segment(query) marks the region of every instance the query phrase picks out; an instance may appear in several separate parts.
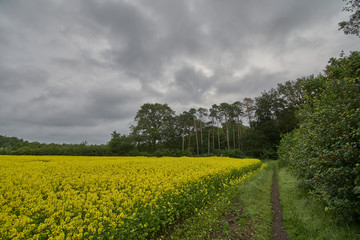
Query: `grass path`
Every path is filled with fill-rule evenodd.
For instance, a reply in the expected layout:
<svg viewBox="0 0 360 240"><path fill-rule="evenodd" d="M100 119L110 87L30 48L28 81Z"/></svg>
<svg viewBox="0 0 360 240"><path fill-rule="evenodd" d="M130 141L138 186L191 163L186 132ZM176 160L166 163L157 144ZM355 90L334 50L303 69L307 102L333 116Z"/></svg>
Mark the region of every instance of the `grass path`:
<svg viewBox="0 0 360 240"><path fill-rule="evenodd" d="M315 199L311 198L305 191L298 188L297 185L298 182L295 176L286 168L278 168L278 181L280 194L280 198L283 214L283 222L290 239L295 240L345 240L360 240L360 226L356 225L348 226L336 221L334 216L329 212L326 212L324 205Z"/></svg>
<svg viewBox="0 0 360 240"><path fill-rule="evenodd" d="M334 216L324 210L324 206L319 202L313 199L304 191L297 187L297 178L286 168L279 168L277 161L270 161L268 166L252 176L244 183L235 187L219 196L215 201L188 218L178 226L170 233L163 238L166 239L185 240L212 239L216 240L225 239L240 239L263 240L280 239L303 240L360 240L360 226L347 226L336 222ZM277 183L279 191L279 195L275 194L280 200L278 208L282 210L282 219L283 227L286 231L288 238L278 238L282 236L273 228L274 218L281 218L276 216L276 211L273 212L272 196L273 183ZM276 175L274 175L274 166L276 169Z"/></svg>

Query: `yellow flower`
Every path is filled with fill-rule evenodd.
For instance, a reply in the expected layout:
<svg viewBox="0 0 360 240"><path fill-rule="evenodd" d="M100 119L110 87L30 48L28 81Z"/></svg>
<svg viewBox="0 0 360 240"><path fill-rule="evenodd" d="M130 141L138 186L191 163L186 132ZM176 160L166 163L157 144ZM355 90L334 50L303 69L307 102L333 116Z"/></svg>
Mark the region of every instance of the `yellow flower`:
<svg viewBox="0 0 360 240"><path fill-rule="evenodd" d="M193 201L203 202L209 196L219 196L219 190L212 181L219 181L217 186L226 187L243 181L262 165L260 160L254 159L235 159L224 157L193 158L187 157L178 158L168 157L159 158L139 157L85 157L63 156L4 156L0 157L0 169L7 169L0 172L0 221L0 238L23 239L37 238L60 239L65 239L64 231L68 239L97 239L96 235L112 232L136 232L131 223L139 221L145 212L149 218L137 223L141 223L147 229L160 229L152 222L158 219L157 215L166 212L168 222L174 221L180 214L177 207L180 202L187 213L194 211L198 214L200 206L194 206ZM235 170L240 171L236 179L230 175ZM7 233L8 237L1 235Z"/></svg>

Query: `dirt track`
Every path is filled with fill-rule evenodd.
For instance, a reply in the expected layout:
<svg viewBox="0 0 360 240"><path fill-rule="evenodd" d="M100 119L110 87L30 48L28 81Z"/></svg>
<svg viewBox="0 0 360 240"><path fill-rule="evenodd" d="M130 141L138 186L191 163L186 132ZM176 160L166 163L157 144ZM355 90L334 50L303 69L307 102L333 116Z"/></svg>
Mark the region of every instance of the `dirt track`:
<svg viewBox="0 0 360 240"><path fill-rule="evenodd" d="M273 175L273 184L271 192L271 196L273 207L274 218L273 227L273 231L274 235L273 236L273 240L287 240L288 236L283 226L282 219L282 215L280 202L279 197L279 191L278 187L277 180L276 168L274 166Z"/></svg>

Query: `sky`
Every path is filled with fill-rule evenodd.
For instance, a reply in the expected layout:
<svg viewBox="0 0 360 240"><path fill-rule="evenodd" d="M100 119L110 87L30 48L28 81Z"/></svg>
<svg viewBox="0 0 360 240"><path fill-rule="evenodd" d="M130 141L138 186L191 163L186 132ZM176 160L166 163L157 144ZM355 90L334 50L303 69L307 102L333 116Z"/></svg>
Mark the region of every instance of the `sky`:
<svg viewBox="0 0 360 240"><path fill-rule="evenodd" d="M109 141L114 130L123 134L128 134L136 113L144 103L166 103L179 114L188 109L202 107L209 108L214 104L225 102L231 103L249 97L253 98L283 82L322 72L331 57L338 57L343 49L346 55L351 51L360 50L360 39L355 36L345 35L338 28L338 22L348 19L349 13L341 11L346 4L341 0L172 0L0 0L0 135L20 137L25 140L46 143L79 143L86 141L90 144L104 144Z"/></svg>

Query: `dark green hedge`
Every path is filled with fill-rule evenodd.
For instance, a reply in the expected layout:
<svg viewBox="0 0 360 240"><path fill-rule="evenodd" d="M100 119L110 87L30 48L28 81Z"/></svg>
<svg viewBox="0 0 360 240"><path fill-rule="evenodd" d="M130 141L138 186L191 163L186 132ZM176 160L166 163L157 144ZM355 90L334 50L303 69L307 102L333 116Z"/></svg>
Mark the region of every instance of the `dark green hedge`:
<svg viewBox="0 0 360 240"><path fill-rule="evenodd" d="M278 152L281 163L291 166L301 179L302 185L310 189L311 193L325 202L327 209L334 211L341 220L351 220L358 219L360 215L360 82L360 52L353 52L350 56L337 59L331 59L330 64L326 67L325 74L317 77L308 82L304 86L307 91L307 101L299 113L300 127L282 138Z"/></svg>

